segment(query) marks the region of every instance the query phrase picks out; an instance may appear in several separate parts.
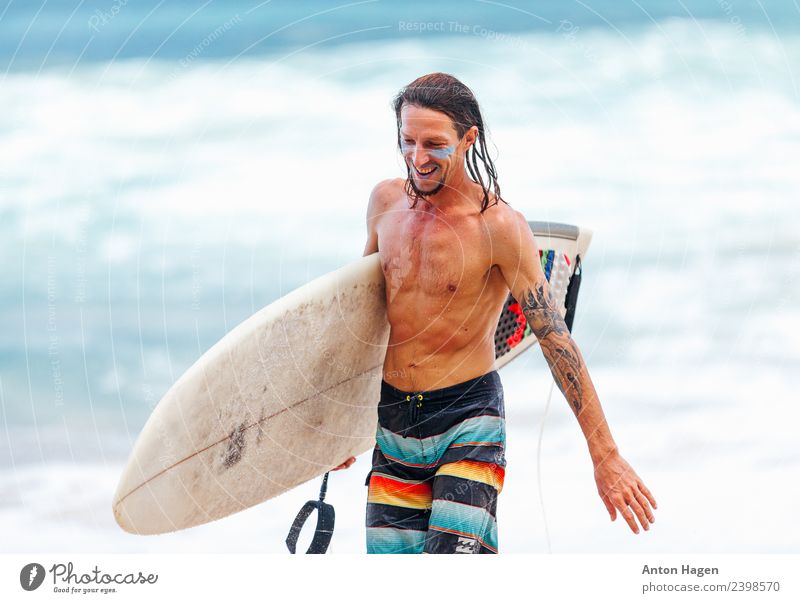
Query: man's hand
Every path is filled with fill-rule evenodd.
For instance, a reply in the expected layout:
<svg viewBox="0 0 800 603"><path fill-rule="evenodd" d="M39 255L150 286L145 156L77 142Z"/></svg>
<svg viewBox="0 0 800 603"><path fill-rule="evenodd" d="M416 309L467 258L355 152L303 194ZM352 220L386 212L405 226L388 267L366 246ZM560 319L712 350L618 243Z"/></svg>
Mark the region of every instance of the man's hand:
<svg viewBox="0 0 800 603"><path fill-rule="evenodd" d="M348 468L356 461L355 457L350 457L350 458L340 465L332 469L331 470L331 471L335 471Z"/></svg>
<svg viewBox="0 0 800 603"><path fill-rule="evenodd" d="M616 452L612 452L595 466L595 477L599 494L606 506L612 521L616 519L617 508L634 533L639 534L639 528L636 522L637 517L644 530L649 530L649 525L655 521L654 515L650 506L657 508L656 500L629 464Z"/></svg>

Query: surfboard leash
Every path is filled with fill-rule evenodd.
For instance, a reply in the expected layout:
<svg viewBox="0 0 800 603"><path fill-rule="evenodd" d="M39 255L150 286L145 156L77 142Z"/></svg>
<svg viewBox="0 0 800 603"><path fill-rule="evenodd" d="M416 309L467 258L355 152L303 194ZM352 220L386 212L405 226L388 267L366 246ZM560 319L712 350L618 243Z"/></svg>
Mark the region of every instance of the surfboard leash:
<svg viewBox="0 0 800 603"><path fill-rule="evenodd" d="M325 554L331 541L335 522L335 512L333 506L324 502L327 491L327 486L329 473L325 472L322 482L318 500L311 500L305 503L295 518L285 542L291 554L295 554L297 541L304 525L311 513L315 510L317 511L317 523L312 541L305 554Z"/></svg>
<svg viewBox="0 0 800 603"><path fill-rule="evenodd" d="M581 283L582 275L581 257L578 253L575 258L575 267L569 282L565 296L565 323L571 334L577 303L578 295Z"/></svg>

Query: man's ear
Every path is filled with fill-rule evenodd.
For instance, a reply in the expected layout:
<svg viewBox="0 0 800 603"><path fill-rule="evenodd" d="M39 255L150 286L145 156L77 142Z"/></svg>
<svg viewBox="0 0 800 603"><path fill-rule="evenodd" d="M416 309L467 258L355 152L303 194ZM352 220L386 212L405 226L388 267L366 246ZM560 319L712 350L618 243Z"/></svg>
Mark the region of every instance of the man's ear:
<svg viewBox="0 0 800 603"><path fill-rule="evenodd" d="M465 150L466 150L476 142L478 134L478 130L477 126L471 126L464 135L466 143Z"/></svg>

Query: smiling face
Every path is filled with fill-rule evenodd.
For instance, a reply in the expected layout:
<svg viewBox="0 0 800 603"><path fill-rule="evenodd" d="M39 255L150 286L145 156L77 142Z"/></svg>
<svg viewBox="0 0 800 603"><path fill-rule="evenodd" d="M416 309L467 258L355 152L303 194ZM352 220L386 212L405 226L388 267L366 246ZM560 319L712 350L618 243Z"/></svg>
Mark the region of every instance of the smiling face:
<svg viewBox="0 0 800 603"><path fill-rule="evenodd" d="M474 127L469 129L463 138L459 138L453 122L449 116L442 112L409 104L403 106L401 112L400 149L409 171L409 178L414 191L420 196L431 196L436 194L447 184L452 184L455 178L460 177L459 169L463 172L465 150L474 142Z"/></svg>

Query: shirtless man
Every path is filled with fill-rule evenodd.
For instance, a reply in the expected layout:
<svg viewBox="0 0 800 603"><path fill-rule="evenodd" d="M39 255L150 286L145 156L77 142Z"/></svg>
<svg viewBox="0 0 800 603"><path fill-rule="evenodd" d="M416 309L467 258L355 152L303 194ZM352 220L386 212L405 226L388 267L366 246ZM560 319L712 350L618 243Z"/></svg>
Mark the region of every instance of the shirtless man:
<svg viewBox="0 0 800 603"><path fill-rule="evenodd" d="M634 533L654 522L655 499L617 449L580 352L558 312L539 262L538 248L525 217L502 200L493 165L486 150L483 120L472 91L451 75L436 73L419 78L404 88L395 99L399 146L408 170L408 178L381 181L372 191L367 212L368 239L363 255L379 252L385 280L390 335L384 367L376 442L370 471L366 522L368 553L497 553L496 501L504 480L505 419L502 387L495 365L494 331L509 290L520 303L557 383L576 416L588 444L598 490L613 522L618 509ZM336 469L350 467L353 457Z"/></svg>

